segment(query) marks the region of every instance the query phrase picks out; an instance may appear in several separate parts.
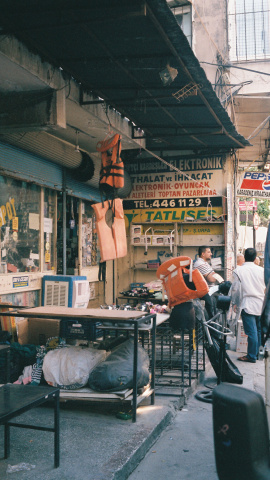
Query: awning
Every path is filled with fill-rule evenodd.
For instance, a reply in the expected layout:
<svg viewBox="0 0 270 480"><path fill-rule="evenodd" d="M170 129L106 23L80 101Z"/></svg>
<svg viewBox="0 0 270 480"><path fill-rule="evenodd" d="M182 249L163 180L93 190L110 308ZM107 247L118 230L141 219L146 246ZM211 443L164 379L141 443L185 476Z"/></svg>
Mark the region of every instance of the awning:
<svg viewBox="0 0 270 480"><path fill-rule="evenodd" d="M81 105L85 104L83 91L87 90L94 94L93 100L86 103L95 107L96 103L104 102L105 110L109 105L133 122L133 136L146 138L146 147L151 150L191 150L199 153L204 152L228 151L249 145L248 141L237 132L227 113L222 106L204 72L189 45L187 40L165 0L119 0L44 0L43 2L14 0L1 6L1 18L0 23L2 35L13 34L31 50L73 77L82 86ZM168 82L164 84L165 79L166 73Z"/></svg>

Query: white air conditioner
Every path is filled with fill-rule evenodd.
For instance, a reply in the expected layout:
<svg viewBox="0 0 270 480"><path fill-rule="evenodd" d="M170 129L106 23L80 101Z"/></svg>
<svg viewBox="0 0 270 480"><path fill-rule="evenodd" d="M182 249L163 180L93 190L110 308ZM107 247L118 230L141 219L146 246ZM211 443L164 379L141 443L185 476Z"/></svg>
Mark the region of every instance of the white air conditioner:
<svg viewBox="0 0 270 480"><path fill-rule="evenodd" d="M51 275L47 275L43 277L42 283L43 287L42 294L42 305L47 306L58 306L78 308L87 308L90 296L90 292L89 283L85 277L81 276L64 276L59 275L55 276Z"/></svg>

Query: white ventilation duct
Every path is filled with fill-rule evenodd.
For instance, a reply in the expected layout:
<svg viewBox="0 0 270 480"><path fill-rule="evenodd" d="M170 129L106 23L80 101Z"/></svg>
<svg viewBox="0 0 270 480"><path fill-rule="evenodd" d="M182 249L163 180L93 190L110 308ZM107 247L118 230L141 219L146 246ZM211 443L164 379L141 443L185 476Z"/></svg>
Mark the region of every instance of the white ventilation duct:
<svg viewBox="0 0 270 480"><path fill-rule="evenodd" d="M81 149L77 150L70 143L62 141L44 131L37 132L7 133L0 136L0 141L7 143L39 156L47 160L70 169L74 174L74 178L87 184L95 188L99 189L99 180L101 165L101 160L100 153L96 152L91 154ZM124 173L124 187L117 190L117 195L121 198L128 196L132 188L132 184L130 176L126 170ZM92 173L91 171L92 164Z"/></svg>
<svg viewBox="0 0 270 480"><path fill-rule="evenodd" d="M75 150L74 146L66 142L61 141L45 132L39 131L40 132L9 133L0 136L0 140L39 156L47 160L75 171L80 167L81 167L83 158L81 153ZM99 175L101 163L100 156L97 152L91 155L85 152L93 162L94 170L92 178L85 183L97 188L99 184Z"/></svg>

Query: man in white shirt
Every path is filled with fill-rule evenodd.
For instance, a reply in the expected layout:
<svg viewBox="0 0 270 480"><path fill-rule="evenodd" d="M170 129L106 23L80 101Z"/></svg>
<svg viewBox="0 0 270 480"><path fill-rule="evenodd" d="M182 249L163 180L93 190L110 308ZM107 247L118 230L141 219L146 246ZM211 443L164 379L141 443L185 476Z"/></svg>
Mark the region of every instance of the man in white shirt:
<svg viewBox="0 0 270 480"><path fill-rule="evenodd" d="M264 298L265 290L264 273L264 269L254 263L256 256L256 250L253 248L247 248L245 251L245 262L241 267L237 267L234 271L233 274L241 284L241 294L242 298L241 303L241 316L245 333L248 337L248 344L247 355L238 358L238 360L246 362L255 363L261 343L261 328L260 319Z"/></svg>

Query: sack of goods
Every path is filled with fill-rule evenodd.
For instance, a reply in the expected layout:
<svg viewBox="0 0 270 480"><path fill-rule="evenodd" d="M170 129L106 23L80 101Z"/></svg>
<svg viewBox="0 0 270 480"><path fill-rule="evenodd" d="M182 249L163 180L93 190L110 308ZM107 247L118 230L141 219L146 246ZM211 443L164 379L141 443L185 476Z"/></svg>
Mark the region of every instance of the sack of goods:
<svg viewBox="0 0 270 480"><path fill-rule="evenodd" d="M89 347L88 348L71 346L52 350L45 355L43 363L43 373L45 379L49 385L63 389L72 390L84 387L87 384L90 373L98 364L106 359L107 353L105 350L99 350Z"/></svg>
<svg viewBox="0 0 270 480"><path fill-rule="evenodd" d="M133 368L134 340L131 338L121 344L115 348L106 360L93 369L89 377L89 385L91 389L98 391L118 391L133 387ZM147 352L138 344L138 366L137 370L138 380L138 388L141 388L145 386L149 383L149 358Z"/></svg>

